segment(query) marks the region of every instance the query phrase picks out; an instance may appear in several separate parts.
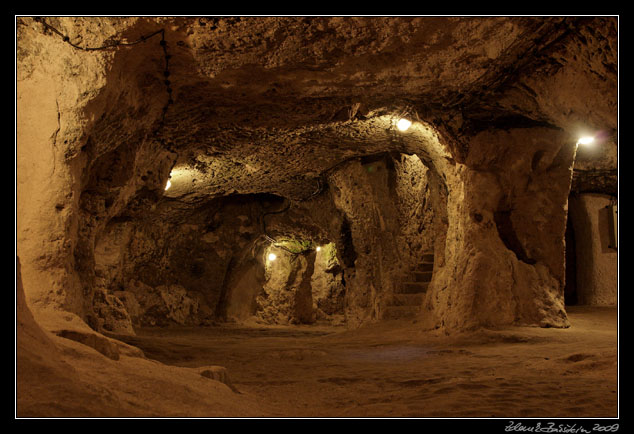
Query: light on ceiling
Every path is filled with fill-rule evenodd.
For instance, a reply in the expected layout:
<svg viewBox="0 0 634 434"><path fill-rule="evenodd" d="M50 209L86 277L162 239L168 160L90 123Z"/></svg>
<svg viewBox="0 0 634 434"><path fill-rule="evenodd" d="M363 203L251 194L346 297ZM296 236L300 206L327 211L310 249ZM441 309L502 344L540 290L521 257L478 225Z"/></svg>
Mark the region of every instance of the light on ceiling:
<svg viewBox="0 0 634 434"><path fill-rule="evenodd" d="M589 145L593 143L594 141L594 137L589 136L585 136L583 137L582 137L578 140L577 145Z"/></svg>
<svg viewBox="0 0 634 434"><path fill-rule="evenodd" d="M276 254L272 253L269 253L268 258L269 261L273 261L276 260L277 257Z"/></svg>
<svg viewBox="0 0 634 434"><path fill-rule="evenodd" d="M410 120L403 118L401 118L397 123L397 128L401 131L405 131L410 127L412 123Z"/></svg>
<svg viewBox="0 0 634 434"><path fill-rule="evenodd" d="M169 179L168 180L166 186L165 185L165 190L167 190L171 187L171 183Z"/></svg>

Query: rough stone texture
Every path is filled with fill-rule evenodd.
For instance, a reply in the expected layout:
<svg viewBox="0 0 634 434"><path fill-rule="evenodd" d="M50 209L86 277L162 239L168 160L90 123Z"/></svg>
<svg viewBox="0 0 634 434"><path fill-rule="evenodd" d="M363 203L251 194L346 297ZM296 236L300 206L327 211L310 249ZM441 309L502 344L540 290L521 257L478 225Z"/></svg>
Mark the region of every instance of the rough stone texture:
<svg viewBox="0 0 634 434"><path fill-rule="evenodd" d="M397 198L396 206L399 213L398 217L403 239L399 240L400 250L404 257L402 262L410 266L420 262L423 252L433 251L437 234L433 224L434 220L439 218L440 210L435 210L431 200L432 190L429 184L429 170L416 154L410 156L402 154L393 159L394 169L394 192Z"/></svg>
<svg viewBox="0 0 634 434"><path fill-rule="evenodd" d="M196 369L200 374L202 376L222 383L226 385L234 392L239 393L239 392L231 382L229 375L225 367L219 366L205 366L196 368Z"/></svg>
<svg viewBox="0 0 634 434"><path fill-rule="evenodd" d="M342 268L338 261L336 248L334 243L329 243L325 245L322 245L320 251L316 253L314 271L311 282L313 306L317 320L326 321L333 324L342 324L344 320L344 310L345 288L342 281Z"/></svg>
<svg viewBox="0 0 634 434"><path fill-rule="evenodd" d="M93 331L74 314L40 311L36 322L27 305L22 283L19 257L16 261L16 307L17 311L16 336L16 417L21 418L93 418L142 417L146 418L167 417L196 417L259 416L268 412L247 397L237 397L224 368L217 366L205 366L198 369L176 367L145 359L142 351L119 340L109 338Z"/></svg>
<svg viewBox="0 0 634 434"><path fill-rule="evenodd" d="M214 320L235 294L225 278L240 268L248 256L233 253L264 248L253 239L261 232L260 212L213 215L223 197L268 193L291 202L289 213L270 216L270 236L291 232L299 239L336 243L346 290L346 316L352 327L379 318L383 301L392 293L398 274L413 257L411 249L428 246L431 237L437 265L426 301L426 318L432 326L461 327L516 323L566 326L562 300L563 268L563 229L576 140L582 130L600 134L611 149L599 163L605 179L583 175L594 163L576 166L578 188L611 188L615 161L617 25L615 17L359 17L134 18L46 17L43 21L68 37L68 41L31 17L17 18L17 226L18 252L23 259L25 292L34 309L59 309L76 313L96 329L104 328L105 315L118 315L114 292L125 290L131 275L152 288L182 286L199 307L197 322ZM427 168L433 232L416 241L411 227L399 229L419 187L400 195L391 189L387 170L367 171L371 164L385 167L378 155L416 155ZM160 46L160 34L134 46L88 51L70 46L96 47L119 40L129 42L161 29L167 44ZM396 131L395 120L403 114L416 121L406 133ZM429 229L430 215L413 214L419 222ZM227 224L226 232L207 228ZM402 159L393 165L409 171ZM164 191L170 172L172 187ZM404 185L398 174L394 186ZM244 224L233 221L244 214Z"/></svg>
<svg viewBox="0 0 634 434"><path fill-rule="evenodd" d="M264 284L265 279L263 267L252 253L247 256L244 254L234 261L235 265L228 270L226 279L226 284L223 288L225 295L225 299L223 315L220 319L225 319L235 321L242 321L254 316L258 308L256 298Z"/></svg>
<svg viewBox="0 0 634 434"><path fill-rule="evenodd" d="M572 196L569 203L570 216L574 231L576 248L577 286L578 303L585 305L612 306L617 305L618 297L617 250L610 247L609 234L609 210L605 208L613 202L614 198L605 195L589 193Z"/></svg>
<svg viewBox="0 0 634 434"><path fill-rule="evenodd" d="M493 133L485 132L475 137L466 165L457 165L457 179L449 181L448 212L450 222L447 234L445 264L436 270L426 301L426 306L431 312L440 313L440 323L447 327L467 328L476 325L471 321L477 317L476 324L528 323L549 326L567 326L563 297L564 267L563 260L567 197L570 183L574 146L566 145L565 135L559 130L532 129ZM484 270L492 270L491 280L481 278L489 273Z"/></svg>
<svg viewBox="0 0 634 434"><path fill-rule="evenodd" d="M101 335L94 333L79 332L72 330L59 330L56 334L61 337L79 342L94 349L105 356L113 360L119 360L120 356L117 346Z"/></svg>
<svg viewBox="0 0 634 434"><path fill-rule="evenodd" d="M379 317L383 298L392 293L395 277L401 269L401 254L396 243L398 220L395 206L389 193L388 180L388 171L381 160L364 164L358 161L349 163L341 170L331 175L330 182L332 186L335 205L342 210L345 216L342 232L345 236L340 249L344 266L344 277L347 289L346 298L347 319L349 323L359 324L370 319Z"/></svg>
<svg viewBox="0 0 634 434"><path fill-rule="evenodd" d="M109 294L102 290L95 290L93 297L93 304L92 308L97 322L92 324L96 330L103 330L114 333L121 334L135 334L132 322L126 303L122 302L117 296Z"/></svg>
<svg viewBox="0 0 634 434"><path fill-rule="evenodd" d="M78 340L99 345L91 332L133 334L134 324L209 324L232 317L241 320L257 313L257 298L264 284L263 253L273 240L288 238L316 244L334 243L341 272L328 303L309 286L312 262L298 267L301 321L342 309L350 328L380 320L403 271L408 270L422 250L434 248L434 272L418 319L420 327L449 331L514 324L568 327L564 303L564 232L569 191L616 194L618 17L43 17L16 17L16 235L26 301L45 330L62 330L52 318L70 318L83 324ZM53 346L41 335L22 306L17 321L31 335L18 348L20 364L32 369L58 345L87 346L58 336ZM579 135L595 135L599 154L574 147ZM406 132L397 131L396 122L403 115L415 122ZM66 368L55 358L54 379ZM92 396L78 385L77 397ZM33 385L19 372L18 383ZM112 409L113 400L104 400L102 408Z"/></svg>
<svg viewBox="0 0 634 434"><path fill-rule="evenodd" d="M133 203L117 218L132 228L126 231L127 237L124 248L117 250L117 258L112 260L118 266L112 268L112 274L119 277L108 281L107 289L119 298L128 308L135 325L209 324L221 317L226 317L228 287L237 286L238 282L230 281L237 273L236 266L249 270L250 266L241 263L247 260L259 232L258 222L260 209L267 203L238 197L228 201L213 201L201 206L186 207L174 202L161 203L141 215L136 211L137 205ZM240 309L240 303L232 303L230 307ZM237 296L237 290L230 296Z"/></svg>
<svg viewBox="0 0 634 434"><path fill-rule="evenodd" d="M124 282L122 274L123 266L124 251L130 236L131 224L127 222L118 223L111 221L95 244L95 289L92 308L94 312L97 329L104 330L119 334L134 334L131 317L131 313L128 304L133 303L127 296L127 303L112 292L117 288L123 288ZM117 291L125 300L126 296L121 291ZM135 315L134 306L130 306Z"/></svg>
<svg viewBox="0 0 634 434"><path fill-rule="evenodd" d="M81 382L76 371L63 357L63 352L53 341L50 335L42 329L35 319L28 306L24 292L20 261L18 257L16 273L16 388L16 411L18 416L26 417L58 416L70 411L82 411L72 402L66 402L65 398L72 397L77 400L85 400L101 406L106 414L114 409L108 399L98 395L89 384ZM52 401L57 404L51 406Z"/></svg>
<svg viewBox="0 0 634 434"><path fill-rule="evenodd" d="M131 280L126 288L123 305L129 306L129 310L133 312L132 320L135 324L145 326L167 325L171 323L182 324L197 324L198 302L190 297L185 289L179 285L164 285L154 288L137 281Z"/></svg>
<svg viewBox="0 0 634 434"><path fill-rule="evenodd" d="M266 266L266 281L257 297L256 317L261 321L271 324L312 324L316 321L315 311L313 305L314 301L311 282L314 275L316 252L311 250L298 254L292 254L279 248L271 247L265 251L265 259L270 252L275 252L277 258L273 260L264 259Z"/></svg>
<svg viewBox="0 0 634 434"><path fill-rule="evenodd" d="M268 249L265 253L263 261L266 265L266 281L257 297L256 317L264 322L275 324L288 324L292 315L292 305L296 287L294 288L297 275L301 278L306 264L301 256L295 256L276 249L270 249L276 251L277 258L273 261L268 261Z"/></svg>

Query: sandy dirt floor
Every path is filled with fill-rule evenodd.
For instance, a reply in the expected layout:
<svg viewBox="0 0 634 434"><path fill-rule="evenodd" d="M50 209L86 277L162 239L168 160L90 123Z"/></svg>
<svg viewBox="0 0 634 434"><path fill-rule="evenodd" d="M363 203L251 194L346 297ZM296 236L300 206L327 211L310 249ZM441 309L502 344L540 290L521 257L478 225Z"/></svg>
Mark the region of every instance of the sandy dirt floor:
<svg viewBox="0 0 634 434"><path fill-rule="evenodd" d="M413 321L388 321L354 330L321 326L282 327L248 326L231 326L196 328L138 328L136 337L125 338L126 342L142 349L146 357L170 365L192 368L211 365L226 366L230 380L243 398L256 401L267 417L446 417L609 418L618 416L618 369L617 308L570 307L568 311L571 324L570 329L549 329L533 327L515 327L497 331L485 330L453 336L420 331Z"/></svg>

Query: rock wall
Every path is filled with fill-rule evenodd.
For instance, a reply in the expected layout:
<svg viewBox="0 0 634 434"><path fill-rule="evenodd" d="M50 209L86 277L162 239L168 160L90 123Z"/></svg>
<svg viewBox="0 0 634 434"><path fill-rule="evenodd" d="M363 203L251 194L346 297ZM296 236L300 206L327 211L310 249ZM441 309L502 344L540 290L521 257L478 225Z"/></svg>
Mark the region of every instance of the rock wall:
<svg viewBox="0 0 634 434"><path fill-rule="evenodd" d="M342 270L341 289L335 298L344 293L345 320L354 327L379 318L402 273L417 263L423 251L434 251L436 268L425 303L424 321L428 326L458 328L514 323L567 326L563 298L564 270L563 256L567 193L570 183L574 148L565 144L569 137L557 130L516 129L508 131L486 131L474 138L467 163L444 166L442 173L428 168L417 156L387 154L350 161L329 174L328 193L315 200L293 206L267 218L266 230L275 236L292 234L300 239L335 241L338 262ZM312 323L317 318L313 291L308 289L315 260L281 254L268 277L262 275L265 260L258 259L265 243L260 239L258 254L253 241L262 235L262 212L246 204L212 208L166 225L157 217L139 227L130 240L127 263L136 265L126 273L154 289L156 299L168 300L158 288L178 284L184 290L179 302L188 306L189 321L181 313L179 322L197 324L221 319L244 320L256 315L260 321L275 323ZM100 243L97 250L105 255L97 270L114 260ZM174 320L173 308L164 307L160 310L148 310ZM156 317L147 324L162 324ZM133 297L119 293L125 300Z"/></svg>
<svg viewBox="0 0 634 434"><path fill-rule="evenodd" d="M345 291L345 287L342 280L342 268L337 257L337 253L335 243L329 243L320 246L320 250L316 253L314 271L311 282L313 303L313 307L317 321L325 321L335 325L339 325L345 323L345 313L344 309Z"/></svg>
<svg viewBox="0 0 634 434"><path fill-rule="evenodd" d="M609 224L610 213L606 207L614 203L614 198L606 195L596 194L582 194L571 196L569 207L570 216L574 231L576 248L577 288L578 304L586 305L615 306L618 300L618 259L617 250L610 247Z"/></svg>
<svg viewBox="0 0 634 434"><path fill-rule="evenodd" d="M94 245L105 226L143 186L150 189L161 188L161 178L170 167L170 153L157 148L157 142L149 138L160 115L160 96L155 86L160 82L148 80L145 59L161 54L157 46L141 48L136 52L107 50L91 52L74 49L63 40L52 37L38 22L30 19L19 24L20 47L18 58L18 131L17 162L18 252L23 261L25 293L35 312L41 309L60 309L76 313L98 328L93 303L93 293L101 291L102 277L95 276ZM52 24L74 37L81 33L84 43L97 45L103 42L102 35L88 31L90 19L78 17L70 19L53 19ZM144 20L120 19L105 23L101 30L116 33L139 24ZM116 302L102 295L96 296L116 311Z"/></svg>
<svg viewBox="0 0 634 434"><path fill-rule="evenodd" d="M310 208L306 213L286 210L266 217L267 210L280 208L280 199L269 195L239 195L211 201L196 207L186 207L171 200L157 200L141 215L137 213L136 201L109 222L97 241L94 253L96 284L92 304L94 328L114 333L134 334L133 326L165 326L170 324L207 325L220 321L246 321L255 316L262 322L277 324L315 322L317 309L312 304L320 303L329 312L319 311L319 319L330 321L333 315L343 315L341 300L343 291L334 246L330 250L330 262L326 267L330 273L338 273L339 279L322 277L314 286L320 286L320 297L313 299L311 278L315 264L314 252L296 256L286 254L281 248L275 249L280 258L268 265L264 254L272 245L264 236L265 231L275 236L308 237L303 243L313 244L311 239L326 239L323 235L315 237L315 222L306 221L305 215L311 215Z"/></svg>
<svg viewBox="0 0 634 434"><path fill-rule="evenodd" d="M163 201L157 204L155 210L137 217L120 257L119 279L110 281L109 290L137 314L130 313L134 324L141 325L161 325L174 324L207 325L230 316L242 315L227 309L237 309L234 299L241 297L241 288L251 288L253 282L257 283L259 277L253 261L261 231L259 224L262 203L269 203L262 199L238 196L237 197L211 201L199 207L186 207L173 201ZM242 309L249 309L249 304L245 303ZM129 214L125 224L129 224Z"/></svg>
<svg viewBox="0 0 634 434"><path fill-rule="evenodd" d="M274 247L270 247L265 250L265 266L267 278L257 298L257 319L267 324L311 324L315 322L316 318L313 302L313 294L311 280L314 274L316 251L310 250L297 254L293 254ZM268 255L273 251L277 256L275 260L269 260Z"/></svg>
<svg viewBox="0 0 634 434"><path fill-rule="evenodd" d="M224 18L209 26L189 18L48 17L46 22L23 16L18 20L17 85L17 249L22 260L25 294L34 311L48 307L76 313L95 329L131 333L130 325L157 312L173 321L200 324L225 316L262 279L255 270L244 283L234 277L253 268L262 245L253 238L262 235L262 211L242 205L215 216L216 199L244 194L270 193L292 200L289 211L269 217L270 236L291 232L296 239L335 243L345 292L344 309L351 326L380 318L382 304L393 291L397 275L411 264L421 250L434 248L436 268L425 305L431 325L457 328L519 323L566 326L561 297L566 200L578 122L613 137L616 130L616 20L609 18L502 18L477 20L458 18L374 19ZM416 121L406 133L394 129L395 115L405 113ZM170 172L184 167L183 173L170 192L163 190ZM114 43L105 50L79 50L71 41L85 47ZM151 34L156 35L133 46L115 45ZM330 59L300 47L318 45ZM242 48L237 52L223 42L225 36ZM144 288L154 296L144 298L131 288ZM249 44L265 36L268 46ZM307 30L316 40L305 45ZM358 86L348 85L353 75Z"/></svg>
<svg viewBox="0 0 634 434"><path fill-rule="evenodd" d="M417 155L396 154L392 156L393 160L393 174L394 184L391 189L395 196L395 205L398 212L398 219L401 230L398 236L399 242L399 249L402 253L404 265L411 266L419 262L424 252L433 252L436 239L440 235L435 231L433 222L438 219L434 212L430 182L430 170L420 159Z"/></svg>
<svg viewBox="0 0 634 434"><path fill-rule="evenodd" d="M379 319L403 272L413 265L421 251L434 250L434 271L417 324L447 331L520 324L568 327L564 303L564 234L575 144L580 134L593 134L607 144L600 156L579 149L574 191L616 192L618 144L618 17L186 17L17 17L16 22L16 247L22 269L17 269L17 408L21 416L121 415L123 405L131 415L175 412L165 390L183 390L197 416L222 413L231 397L205 384L192 399L200 374L167 388L151 390L153 410L132 384L146 385L188 374L151 363L138 364L144 375L119 377L116 387L87 373L85 361L95 356L116 364L124 345L100 333L133 334L135 326L204 325L259 316L269 322L343 321L353 328ZM601 209L607 199L588 196L572 200L570 209L577 236L580 302L613 306L618 296L615 252L605 250ZM271 240L285 237L334 248L327 262L303 254L274 281L266 282L263 255ZM90 369L116 377L122 367L99 361ZM403 115L414 121L408 131L399 131L394 124ZM60 357L60 339L75 343ZM170 175L173 189L164 191Z"/></svg>
<svg viewBox="0 0 634 434"><path fill-rule="evenodd" d="M434 243L430 224L424 232L425 224L431 220L424 192L424 166L413 157L403 157L395 162L389 154L378 157L349 162L329 177L334 204L344 217L342 222L341 235L337 247L343 269L343 275L346 287L346 308L347 320L357 325L380 318L382 309L392 295L401 275L420 259L420 252ZM412 190L405 189L405 183L419 187Z"/></svg>
<svg viewBox="0 0 634 434"><path fill-rule="evenodd" d="M340 325L345 323L344 301L345 291L341 278L341 268L337 260L334 242L320 247L319 251L311 249L299 254L292 254L282 249L271 246L266 249L263 258L266 276L264 285L257 297L256 320L261 323L274 324L311 324L316 323ZM271 252L275 252L275 260L266 259Z"/></svg>
<svg viewBox="0 0 634 434"><path fill-rule="evenodd" d="M436 317L436 326L443 326L449 329L508 324L539 324L543 326L568 326L563 297L564 273L564 238L567 210L567 193L569 189L575 146L562 131L545 129L513 129L508 131L487 131L473 138L466 164L456 164L455 174L448 176L448 229L445 250L445 264L437 270L426 298L428 319Z"/></svg>
<svg viewBox="0 0 634 434"><path fill-rule="evenodd" d="M83 132L81 126L86 123L85 115L81 114L81 106L105 85L103 59L83 59L74 56L60 44L52 44L45 35L32 34L33 41L29 48L22 48L18 54L16 124L18 135L16 141L16 174L17 250L22 262L26 298L34 310L55 306L78 312L82 310L81 284L74 272L73 252L77 241L75 233L77 224L76 210L79 193L78 179L83 165L72 157L81 145ZM94 70L94 80L82 78L81 74L90 68ZM59 78L72 71L77 75L63 84Z"/></svg>

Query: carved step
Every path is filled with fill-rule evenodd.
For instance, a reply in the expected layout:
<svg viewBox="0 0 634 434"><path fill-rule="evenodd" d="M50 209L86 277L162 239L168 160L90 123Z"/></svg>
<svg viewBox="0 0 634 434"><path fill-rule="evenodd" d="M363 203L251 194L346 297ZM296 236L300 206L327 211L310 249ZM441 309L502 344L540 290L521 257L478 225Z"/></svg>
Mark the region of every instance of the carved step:
<svg viewBox="0 0 634 434"><path fill-rule="evenodd" d="M420 312L420 308L416 306L386 306L383 310L381 314L383 319L387 319L388 320L393 319L412 318L416 316Z"/></svg>
<svg viewBox="0 0 634 434"><path fill-rule="evenodd" d="M392 298L389 305L392 306L414 306L418 307L422 304L424 297L424 293L415 293L411 294L393 294Z"/></svg>
<svg viewBox="0 0 634 434"><path fill-rule="evenodd" d="M396 289L396 293L401 294L416 294L425 293L430 282L402 282Z"/></svg>
<svg viewBox="0 0 634 434"><path fill-rule="evenodd" d="M430 282L432 278L432 272L430 271L421 272L417 271L415 271L411 273L413 282Z"/></svg>
<svg viewBox="0 0 634 434"><path fill-rule="evenodd" d="M434 255L432 254L424 254L423 253L421 262L426 263L433 263L434 261Z"/></svg>
<svg viewBox="0 0 634 434"><path fill-rule="evenodd" d="M433 271L434 265L432 261L432 263L422 262L423 263L419 263L416 268L416 271L422 271L420 272L429 271Z"/></svg>

